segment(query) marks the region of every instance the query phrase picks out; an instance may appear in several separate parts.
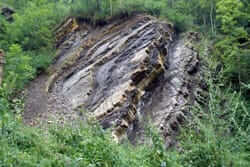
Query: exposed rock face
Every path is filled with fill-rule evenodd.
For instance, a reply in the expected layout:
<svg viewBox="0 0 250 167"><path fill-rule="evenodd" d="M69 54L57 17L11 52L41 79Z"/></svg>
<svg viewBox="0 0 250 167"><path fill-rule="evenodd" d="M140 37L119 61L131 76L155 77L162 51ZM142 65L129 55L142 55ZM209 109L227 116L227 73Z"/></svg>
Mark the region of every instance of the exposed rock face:
<svg viewBox="0 0 250 167"><path fill-rule="evenodd" d="M31 84L26 102L26 111L24 115L24 120L28 123L36 124L33 118L38 117L40 121L53 117L60 121L67 120L73 120L80 116L77 111L84 110L84 117L92 117L98 120L104 128L112 128L114 140L120 141L123 137L127 136L133 141L137 138L143 140L144 132L143 128L147 122L146 118L150 117L154 125L160 129L167 142L171 138L178 129L179 124L183 122L190 106L194 101L193 93L198 86L197 82L199 63L197 53L189 47L186 43L188 39L174 40L175 36L173 28L170 24L163 22L149 16L138 15L132 18L116 21L111 24L101 27L95 28L83 23L76 23L73 19L69 20L59 29L57 38L59 42L58 47L57 59L51 68L49 76L42 76L36 80Z"/></svg>

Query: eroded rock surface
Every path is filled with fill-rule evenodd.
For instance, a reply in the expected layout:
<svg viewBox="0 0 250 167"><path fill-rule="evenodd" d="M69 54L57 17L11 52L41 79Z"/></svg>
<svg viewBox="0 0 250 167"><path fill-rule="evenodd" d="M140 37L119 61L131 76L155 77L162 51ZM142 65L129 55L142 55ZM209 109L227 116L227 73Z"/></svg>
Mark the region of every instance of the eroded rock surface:
<svg viewBox="0 0 250 167"><path fill-rule="evenodd" d="M194 92L198 86L199 80L199 65L198 54L188 44L190 39L175 39L175 34L172 25L158 20L150 16L138 15L132 18L122 19L105 26L96 28L84 23L78 23L74 20L67 20L57 32L58 46L57 58L50 69L50 74L46 76L43 75L37 78L30 86L27 93L26 104L26 110L24 114L24 119L26 123L34 125L38 124L51 118L59 122L72 121L79 118L93 117L99 121L104 128L112 128L114 140L120 141L123 137L128 136L131 141L138 139L143 140L144 132L144 128L150 118L152 123L159 129L167 141L171 141L172 136L178 131L179 124L184 121L190 106L195 100Z"/></svg>

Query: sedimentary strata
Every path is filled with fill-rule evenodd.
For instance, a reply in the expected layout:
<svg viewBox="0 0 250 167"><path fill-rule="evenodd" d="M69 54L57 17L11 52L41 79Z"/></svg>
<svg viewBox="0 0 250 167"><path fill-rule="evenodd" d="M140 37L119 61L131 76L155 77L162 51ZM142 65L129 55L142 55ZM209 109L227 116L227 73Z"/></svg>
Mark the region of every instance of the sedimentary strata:
<svg viewBox="0 0 250 167"><path fill-rule="evenodd" d="M104 128L112 128L113 136L117 142L127 136L132 142L136 139L143 139L144 129L149 119L160 130L166 141L171 140L171 136L177 131L180 123L184 122L190 106L195 101L194 92L198 86L199 78L199 63L198 54L188 43L194 39L190 37L177 39L172 25L166 22L160 21L153 17L142 15L137 15L132 17L113 21L109 24L101 27L94 27L86 23L70 18L57 29L57 57L54 62L49 71L49 75L43 75L32 83L28 92L26 103L26 110L24 117L26 122L32 124L36 124L43 120L48 120L49 117L53 117L60 122L75 120L79 117L79 110L84 117L93 118L99 121ZM40 111L35 110L40 104L44 108ZM35 100L40 98L39 102ZM39 119L35 120L34 117Z"/></svg>

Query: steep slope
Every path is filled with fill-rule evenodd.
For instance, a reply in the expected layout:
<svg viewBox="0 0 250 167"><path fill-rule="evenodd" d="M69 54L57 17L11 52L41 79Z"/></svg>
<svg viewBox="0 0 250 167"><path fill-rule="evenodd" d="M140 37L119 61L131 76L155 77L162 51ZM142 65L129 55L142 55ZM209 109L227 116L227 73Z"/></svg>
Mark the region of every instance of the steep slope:
<svg viewBox="0 0 250 167"><path fill-rule="evenodd" d="M72 122L77 119L93 118L99 121L104 128L112 128L114 140L120 141L123 137L127 136L134 142L136 138L143 142L144 136L144 128L149 120L159 129L165 138L168 144L171 144L172 138L178 130L179 124L183 122L188 112L190 105L196 100L194 95L199 85L199 66L198 53L193 50L190 43L196 35L191 34L189 38L175 40L175 34L172 25L158 20L150 16L138 15L131 18L117 20L107 25L100 27L94 27L83 22L69 19L57 29L57 46L58 48L57 57L53 65L51 66L49 75L42 75L33 82L27 90L27 94L24 117L24 121L28 124L35 125L44 122L57 121L62 124L66 121Z"/></svg>

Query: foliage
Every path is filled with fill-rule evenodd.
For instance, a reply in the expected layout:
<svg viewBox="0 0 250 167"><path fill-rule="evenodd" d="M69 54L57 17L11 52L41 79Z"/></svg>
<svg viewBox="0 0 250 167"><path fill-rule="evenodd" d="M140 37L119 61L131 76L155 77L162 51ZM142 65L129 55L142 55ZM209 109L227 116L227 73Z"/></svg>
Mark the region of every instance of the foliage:
<svg viewBox="0 0 250 167"><path fill-rule="evenodd" d="M250 2L245 2L246 4L240 1L228 0L222 0L217 2L217 20L220 25L219 29L222 34L218 37L218 41L216 44L216 53L221 59L224 66L224 76L226 80L231 81L237 85L242 82L250 83L249 77L250 73L250 60L249 35L248 24L250 19L249 15L249 11L245 10L245 4L249 9Z"/></svg>
<svg viewBox="0 0 250 167"><path fill-rule="evenodd" d="M0 1L4 4L8 4L7 5L11 6L16 9L20 9L24 8L27 4L27 3L31 1L32 0L17 0L19 1L13 0L2 0Z"/></svg>
<svg viewBox="0 0 250 167"><path fill-rule="evenodd" d="M115 167L144 166L142 167L167 166L171 166L178 167L177 156L174 152L168 154L161 149L162 144L158 142L157 136L152 137L154 143L150 146L145 146L135 147L129 144L120 145L115 143L111 140L109 132L105 132L97 125L89 127L83 126L79 124L77 127L67 126L63 128L61 127L50 127L47 132L40 130L26 127L16 121L9 121L8 125L6 128L6 132L0 136L0 142L2 147L0 149L0 166L26 166L24 167L35 166L47 167L54 166L72 166Z"/></svg>
<svg viewBox="0 0 250 167"><path fill-rule="evenodd" d="M86 18L95 23L102 22L116 16L130 15L134 13L148 13L154 16L163 18L171 21L176 24L177 30L183 31L191 27L193 22L192 17L190 14L183 13L183 8L181 8L181 3L177 6L173 7L168 6L165 0L156 0L158 1L152 0L128 0L124 1L120 0L112 0L114 1L106 0L101 1L97 0L92 1L88 0L79 0L75 2L69 3L71 7L71 12L73 16L78 16Z"/></svg>
<svg viewBox="0 0 250 167"><path fill-rule="evenodd" d="M15 21L6 25L6 37L10 44L11 43L17 43L21 45L24 50L34 50L45 47L51 47L52 45L53 40L52 35L53 35L51 30L55 24L59 22L58 14L53 12L56 6L53 3L49 3L45 1L46 2L40 3L30 3L24 11L14 14L14 19Z"/></svg>
<svg viewBox="0 0 250 167"><path fill-rule="evenodd" d="M5 73L4 78L5 78L3 86L6 90L12 91L16 89L21 89L28 80L31 79L34 73L34 70L31 65L31 57L27 56L22 50L22 49L19 45L15 44L14 44L10 46L9 51L6 55L6 60Z"/></svg>
<svg viewBox="0 0 250 167"><path fill-rule="evenodd" d="M208 111L206 111L201 107L194 108L193 113L193 120L185 128L180 139L184 152L183 160L184 162L184 166L202 166L206 167L213 166L236 166L245 167L249 166L250 162L249 156L250 152L248 139L249 137L249 127L250 119L248 110L250 107L245 105L240 94L232 93L230 89L225 91L212 83L210 82Z"/></svg>
<svg viewBox="0 0 250 167"><path fill-rule="evenodd" d="M203 103L195 105L192 110L192 118L182 130L181 136L179 136L180 146L183 150L182 151L183 155L181 159L183 166L198 166L211 167L224 166L247 167L250 163L249 155L250 155L249 141L250 133L250 107L249 102L240 92L236 92L233 88L229 86L225 88L224 84L224 80L219 77L223 74L223 70L219 75L216 67L217 59L214 59L214 55L208 55L206 47L210 46L206 39L201 42L199 47L200 51L200 55L208 68L204 69L206 73L205 77L208 87L208 94L206 99L200 99Z"/></svg>
<svg viewBox="0 0 250 167"><path fill-rule="evenodd" d="M6 54L6 63L4 71L5 71L3 88L10 94L14 93L17 90L19 90L24 87L25 84L38 72L45 70L51 62L53 58L54 50L53 44L54 40L53 33L54 26L62 20L66 16L67 12L67 8L62 5L61 3L57 4L54 1L53 3L47 0L39 0L35 1L25 0L18 1L17 5L14 1L9 0L3 2L9 5L14 5L16 12L13 16L14 20L11 22L7 22L4 17L0 17L1 24L0 31L0 47L5 50Z"/></svg>

